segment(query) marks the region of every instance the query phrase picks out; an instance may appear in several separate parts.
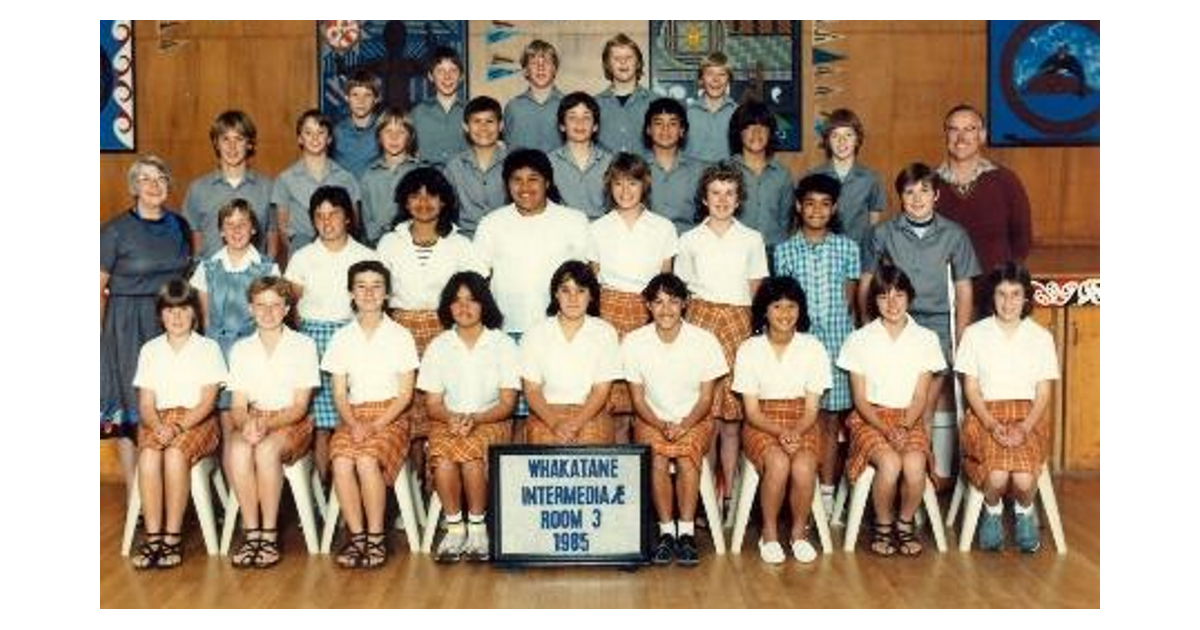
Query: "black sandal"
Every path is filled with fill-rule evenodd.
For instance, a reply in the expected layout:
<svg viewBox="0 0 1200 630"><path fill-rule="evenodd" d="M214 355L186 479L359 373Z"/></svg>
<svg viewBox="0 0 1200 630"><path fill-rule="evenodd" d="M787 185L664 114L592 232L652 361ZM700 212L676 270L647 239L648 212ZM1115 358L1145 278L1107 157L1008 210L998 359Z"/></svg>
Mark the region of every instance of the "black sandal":
<svg viewBox="0 0 1200 630"><path fill-rule="evenodd" d="M135 569L141 570L157 568L160 559L162 555L162 534L146 534L145 539L139 546L131 561Z"/></svg>
<svg viewBox="0 0 1200 630"><path fill-rule="evenodd" d="M923 546L918 539L915 532L915 522L898 519L896 524L895 535L899 553L904 556L913 557L920 555L923 550Z"/></svg>
<svg viewBox="0 0 1200 630"><path fill-rule="evenodd" d="M892 523L882 523L876 522L874 526L870 545L870 549L874 554L885 557L896 555L897 549L893 541L893 533L894 529Z"/></svg>
<svg viewBox="0 0 1200 630"><path fill-rule="evenodd" d="M231 557L231 564L236 568L250 568L256 566L261 549L261 540L257 535L261 530L257 528L244 529L242 542Z"/></svg>
<svg viewBox="0 0 1200 630"><path fill-rule="evenodd" d="M380 532L378 533L368 533L364 549L363 562L363 567L371 569L377 568L386 564L388 557L388 551L386 543L386 532Z"/></svg>
<svg viewBox="0 0 1200 630"><path fill-rule="evenodd" d="M357 534L351 534L350 538L343 544L336 558L337 563L344 568L360 568L365 566L367 535L364 531Z"/></svg>
<svg viewBox="0 0 1200 630"><path fill-rule="evenodd" d="M258 548L254 558L254 562L253 566L256 568L268 568L280 562L281 558L281 554L277 536L277 529L264 529L259 530L260 536ZM269 534L275 538L265 538Z"/></svg>
<svg viewBox="0 0 1200 630"><path fill-rule="evenodd" d="M177 567L182 563L182 537L180 532L163 532L161 542L159 547L160 553L154 568L167 569ZM168 537L173 537L177 540L173 543L166 542Z"/></svg>

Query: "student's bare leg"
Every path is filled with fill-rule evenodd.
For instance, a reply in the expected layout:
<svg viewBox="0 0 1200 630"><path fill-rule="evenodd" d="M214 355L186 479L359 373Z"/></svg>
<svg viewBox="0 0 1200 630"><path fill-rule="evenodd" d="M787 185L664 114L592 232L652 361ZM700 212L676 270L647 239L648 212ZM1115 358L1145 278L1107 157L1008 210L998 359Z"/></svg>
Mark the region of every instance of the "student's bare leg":
<svg viewBox="0 0 1200 630"><path fill-rule="evenodd" d="M897 490L897 485L901 472L901 457L890 447L876 449L869 459L877 471L872 486L872 501L875 512L876 522L882 525L890 525L894 519L894 503Z"/></svg>
<svg viewBox="0 0 1200 630"><path fill-rule="evenodd" d="M902 475L900 519L906 521L912 521L918 508L921 504L927 477L926 458L924 453L915 451L903 454L902 459L903 471Z"/></svg>
<svg viewBox="0 0 1200 630"><path fill-rule="evenodd" d="M791 510L792 522L791 540L803 540L805 536L812 503L816 480L817 458L812 454L805 451L801 451L792 457L790 464L790 477L789 500Z"/></svg>
<svg viewBox="0 0 1200 630"><path fill-rule="evenodd" d="M721 420L717 423L721 436L720 457L723 474L725 481L725 498L731 496L734 490L734 479L740 454L740 440L741 422Z"/></svg>
<svg viewBox="0 0 1200 630"><path fill-rule="evenodd" d="M837 485L841 473L840 445L838 441L838 436L841 426L841 412L821 410L817 419L822 433L819 466L820 481L822 485Z"/></svg>
<svg viewBox="0 0 1200 630"><path fill-rule="evenodd" d="M1035 498L1036 490L1036 475L1026 472L1013 472L1011 477L1014 497L1021 506L1030 506Z"/></svg>
<svg viewBox="0 0 1200 630"><path fill-rule="evenodd" d="M130 489L133 486L134 474L139 465L139 454L136 445L132 439L127 437L121 437L116 439L117 445L117 451L118 459L126 489Z"/></svg>
<svg viewBox="0 0 1200 630"><path fill-rule="evenodd" d="M327 483L329 479L331 462L330 461L330 449L329 445L332 431L328 429L323 429L317 428L315 432L313 447L314 464L318 472L323 483Z"/></svg>
<svg viewBox="0 0 1200 630"><path fill-rule="evenodd" d="M355 460L345 457L333 458L332 464L334 488L340 505L340 509L348 530L353 535L363 533L362 497L360 491Z"/></svg>
<svg viewBox="0 0 1200 630"><path fill-rule="evenodd" d="M147 535L162 533L164 492L163 487L163 452L152 448L146 448L139 453L137 466L138 478L138 490L140 494L144 527Z"/></svg>
<svg viewBox="0 0 1200 630"><path fill-rule="evenodd" d="M630 443L631 437L631 428L632 416L628 414L613 414L614 426L615 444L626 444Z"/></svg>
<svg viewBox="0 0 1200 630"><path fill-rule="evenodd" d="M989 473L985 484L984 493L985 502L989 505L995 506L1000 501L1007 492L1010 479L1010 472L997 470Z"/></svg>
<svg viewBox="0 0 1200 630"><path fill-rule="evenodd" d="M464 484L468 510L470 514L485 514L487 506L487 472L485 459L462 463L462 476Z"/></svg>
<svg viewBox="0 0 1200 630"><path fill-rule="evenodd" d="M264 438L255 449L255 466L259 504L262 515L262 527L268 531L263 537L273 541L276 537L269 531L277 529L279 508L284 480L281 457L286 438L281 434L277 433Z"/></svg>
<svg viewBox="0 0 1200 630"><path fill-rule="evenodd" d="M257 530L260 526L260 516L258 486L255 469L253 448L239 432L232 432L227 440L225 463L226 473L239 504L241 512L244 530L248 531Z"/></svg>
<svg viewBox="0 0 1200 630"><path fill-rule="evenodd" d="M434 470L435 486L445 514L450 515L459 513L461 509L461 497L463 485L463 480L460 473L460 468L458 464L447 459L440 461Z"/></svg>
<svg viewBox="0 0 1200 630"><path fill-rule="evenodd" d="M680 457L675 459L676 472L675 487L675 496L679 505L680 521L687 522L693 522L695 518L699 496L699 470L692 460Z"/></svg>
<svg viewBox="0 0 1200 630"><path fill-rule="evenodd" d="M377 533L384 532L384 522L387 492L389 485L384 479L381 464L373 457L361 457L356 460L356 465L362 498L362 505L365 509L366 523L368 533Z"/></svg>
<svg viewBox="0 0 1200 630"><path fill-rule="evenodd" d="M673 520L674 489L669 471L670 459L655 452L652 457L652 490L655 510L659 523L665 523ZM716 520L710 514L710 520Z"/></svg>
<svg viewBox="0 0 1200 630"><path fill-rule="evenodd" d="M163 541L165 545L175 545L180 542L183 517L188 501L190 489L190 461L178 448L169 447L163 452L163 472L165 507L165 520ZM174 566L182 560L180 554L165 551L159 562L159 566Z"/></svg>
<svg viewBox="0 0 1200 630"><path fill-rule="evenodd" d="M779 540L778 531L778 516L781 509L790 471L790 461L786 454L779 447L772 447L767 452L764 459L764 468L760 484L760 499L762 518L762 539L768 542L775 542Z"/></svg>

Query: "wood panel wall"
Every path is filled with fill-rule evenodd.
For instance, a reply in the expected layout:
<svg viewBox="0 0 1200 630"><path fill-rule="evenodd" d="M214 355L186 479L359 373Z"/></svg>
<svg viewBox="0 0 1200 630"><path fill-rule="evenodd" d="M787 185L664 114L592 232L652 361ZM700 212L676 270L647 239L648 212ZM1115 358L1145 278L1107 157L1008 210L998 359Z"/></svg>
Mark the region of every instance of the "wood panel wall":
<svg viewBox="0 0 1200 630"><path fill-rule="evenodd" d="M188 181L213 167L214 159L206 133L212 118L224 108L241 107L251 114L260 129L256 168L274 176L296 158L294 120L300 112L317 102L316 31L311 21L184 21L163 27L159 21L136 22L137 125L139 151L155 151L167 159L175 172L171 203L180 204ZM824 99L811 98L814 75L807 69L803 118L806 129L806 151L780 156L796 173L823 160L811 126L819 114L843 106L857 110L868 130L861 159L882 174L892 199L888 209L897 208L889 181L905 163L918 159L937 165L944 153L941 120L945 111L959 102L986 104L986 23L982 21L915 22L825 22L822 27L842 36L826 48L843 56L831 80L839 89ZM1034 209L1034 233L1036 245L1099 245L1099 148L1021 148L990 150L990 155L1020 173ZM100 216L103 220L129 205L124 173L134 157L126 154L101 156ZM582 59L563 61L572 65L597 68L598 50ZM813 21L804 22L804 56L808 59Z"/></svg>

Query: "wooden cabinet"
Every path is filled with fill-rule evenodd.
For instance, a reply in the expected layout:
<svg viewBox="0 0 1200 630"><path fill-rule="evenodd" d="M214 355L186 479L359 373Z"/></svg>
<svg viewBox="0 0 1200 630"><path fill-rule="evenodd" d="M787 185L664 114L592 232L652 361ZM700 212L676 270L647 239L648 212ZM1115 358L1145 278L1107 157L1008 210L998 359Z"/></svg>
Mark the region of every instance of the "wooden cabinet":
<svg viewBox="0 0 1200 630"><path fill-rule="evenodd" d="M1065 358L1063 369L1065 388L1065 404L1063 408L1063 440L1062 463L1065 468L1071 470L1100 470L1100 307L1073 306L1066 309L1066 323L1064 344Z"/></svg>

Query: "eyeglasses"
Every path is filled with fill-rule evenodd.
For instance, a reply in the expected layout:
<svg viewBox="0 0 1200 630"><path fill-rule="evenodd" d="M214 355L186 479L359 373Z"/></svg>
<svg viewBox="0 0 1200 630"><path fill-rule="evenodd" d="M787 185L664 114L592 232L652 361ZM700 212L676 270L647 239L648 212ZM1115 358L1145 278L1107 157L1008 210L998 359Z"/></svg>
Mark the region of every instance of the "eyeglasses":
<svg viewBox="0 0 1200 630"><path fill-rule="evenodd" d="M136 178L136 182L140 185L149 185L156 184L165 186L169 183L169 179L163 175L155 176L143 175Z"/></svg>

